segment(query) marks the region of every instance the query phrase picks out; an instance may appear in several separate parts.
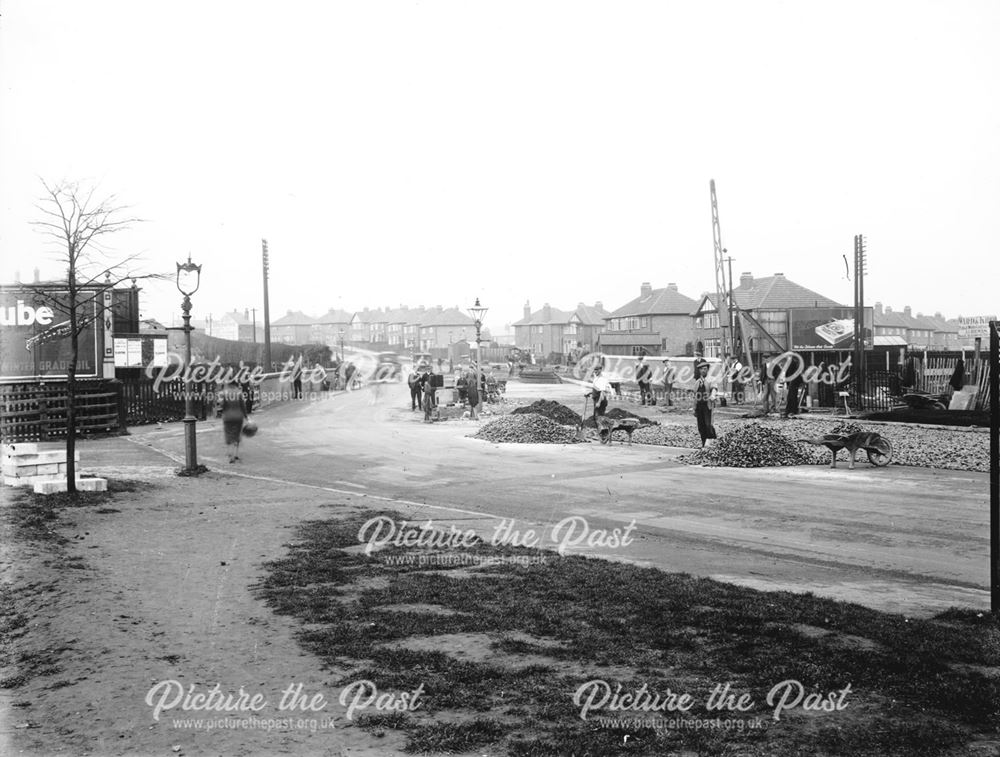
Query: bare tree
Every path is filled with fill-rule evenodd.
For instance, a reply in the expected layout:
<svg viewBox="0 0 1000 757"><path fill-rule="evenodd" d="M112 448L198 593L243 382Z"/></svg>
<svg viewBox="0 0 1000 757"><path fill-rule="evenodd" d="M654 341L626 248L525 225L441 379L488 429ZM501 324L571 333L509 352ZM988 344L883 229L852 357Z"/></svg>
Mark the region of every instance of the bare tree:
<svg viewBox="0 0 1000 757"><path fill-rule="evenodd" d="M37 207L42 217L32 224L56 246L55 256L66 266L65 297L41 288L37 292L37 297L53 310L61 313L68 319L51 330L47 338L70 338L70 357L67 370L67 491L76 492L75 442L77 429L76 408L76 377L79 354L79 338L82 332L103 316L103 308L94 306L102 301L104 291L130 279L162 278L162 274L142 274L132 269L141 258L134 253L116 261L103 241L110 235L128 228L142 220L128 215L128 207L119 204L114 196L95 201L95 188L82 189L78 184L67 182L51 185L42 180L45 192Z"/></svg>

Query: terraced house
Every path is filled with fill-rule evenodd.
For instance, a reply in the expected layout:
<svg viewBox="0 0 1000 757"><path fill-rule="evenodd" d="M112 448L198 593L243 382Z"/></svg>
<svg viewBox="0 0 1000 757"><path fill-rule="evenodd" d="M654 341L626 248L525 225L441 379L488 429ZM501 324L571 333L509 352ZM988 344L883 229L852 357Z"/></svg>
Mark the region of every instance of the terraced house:
<svg viewBox="0 0 1000 757"><path fill-rule="evenodd" d="M288 310L286 315L271 323L271 337L272 341L285 344L301 345L309 343L311 329L316 320L300 311L294 311Z"/></svg>
<svg viewBox="0 0 1000 757"><path fill-rule="evenodd" d="M903 311L895 311L889 306L883 307L882 302L876 302L874 308L874 333L877 346L903 346L928 348L935 346L935 334L941 329L948 329L947 324L937 324L932 320L919 315L913 317L910 306L905 306ZM958 330L956 325L954 332L954 340L957 345ZM942 342L946 339L945 332L942 332Z"/></svg>

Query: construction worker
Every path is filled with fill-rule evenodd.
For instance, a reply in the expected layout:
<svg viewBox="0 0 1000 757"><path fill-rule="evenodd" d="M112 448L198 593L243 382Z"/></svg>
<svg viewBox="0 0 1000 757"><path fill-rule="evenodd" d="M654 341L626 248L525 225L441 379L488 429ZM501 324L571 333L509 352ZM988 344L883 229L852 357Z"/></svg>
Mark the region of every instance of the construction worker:
<svg viewBox="0 0 1000 757"><path fill-rule="evenodd" d="M612 384L603 374L603 369L599 366L594 369L591 394L594 404L594 410L593 417L596 423L598 417L605 415L608 404L614 390Z"/></svg>
<svg viewBox="0 0 1000 757"><path fill-rule="evenodd" d="M652 370L650 366L645 363L645 355L639 355L636 370L636 379L638 383L640 395L640 405L652 404L652 390L651 386L652 380Z"/></svg>

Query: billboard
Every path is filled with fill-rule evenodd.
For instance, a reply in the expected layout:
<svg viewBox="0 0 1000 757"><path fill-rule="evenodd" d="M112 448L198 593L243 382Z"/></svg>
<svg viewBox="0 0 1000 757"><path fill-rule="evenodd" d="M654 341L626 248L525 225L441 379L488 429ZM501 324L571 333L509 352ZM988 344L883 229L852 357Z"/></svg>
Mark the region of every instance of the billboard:
<svg viewBox="0 0 1000 757"><path fill-rule="evenodd" d="M997 320L995 316L977 316L965 317L959 316L959 339L989 338L989 322Z"/></svg>
<svg viewBox="0 0 1000 757"><path fill-rule="evenodd" d="M71 352L69 333L68 292L26 287L0 287L0 378L7 379L42 377L62 377L67 374ZM97 329L103 326L96 319L99 303L93 291L88 290L77 294L78 316L87 324L79 335L78 346L77 375L83 377L98 376L100 369Z"/></svg>
<svg viewBox="0 0 1000 757"><path fill-rule="evenodd" d="M168 365L168 338L166 334L144 335L134 335L114 336L113 343L114 364L116 368L143 368L150 365L154 367L162 367Z"/></svg>
<svg viewBox="0 0 1000 757"><path fill-rule="evenodd" d="M841 351L852 350L855 345L854 333L855 319L854 307L829 307L827 308L794 308L789 310L789 348L793 350L830 350ZM864 345L867 349L872 347L873 321L873 308L864 308Z"/></svg>

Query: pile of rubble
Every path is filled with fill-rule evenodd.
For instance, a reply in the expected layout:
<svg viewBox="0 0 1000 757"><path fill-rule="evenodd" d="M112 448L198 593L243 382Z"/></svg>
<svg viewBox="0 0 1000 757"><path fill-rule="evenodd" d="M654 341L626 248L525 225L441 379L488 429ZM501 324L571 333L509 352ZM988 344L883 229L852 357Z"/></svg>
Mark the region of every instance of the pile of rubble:
<svg viewBox="0 0 1000 757"><path fill-rule="evenodd" d="M536 401L529 405L515 408L510 414L536 414L548 418L558 424L576 427L583 421L580 415L568 407L556 401L542 399Z"/></svg>
<svg viewBox="0 0 1000 757"><path fill-rule="evenodd" d="M533 414L512 414L500 417L479 428L481 429L471 437L497 443L569 444L580 442L575 431L544 416Z"/></svg>
<svg viewBox="0 0 1000 757"><path fill-rule="evenodd" d="M680 458L685 463L709 466L738 467L743 468L800 465L814 463L814 457L782 433L757 423L751 423L739 427L725 434L711 446Z"/></svg>

